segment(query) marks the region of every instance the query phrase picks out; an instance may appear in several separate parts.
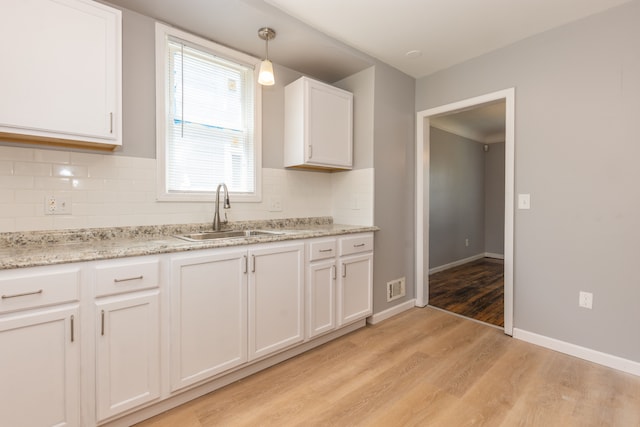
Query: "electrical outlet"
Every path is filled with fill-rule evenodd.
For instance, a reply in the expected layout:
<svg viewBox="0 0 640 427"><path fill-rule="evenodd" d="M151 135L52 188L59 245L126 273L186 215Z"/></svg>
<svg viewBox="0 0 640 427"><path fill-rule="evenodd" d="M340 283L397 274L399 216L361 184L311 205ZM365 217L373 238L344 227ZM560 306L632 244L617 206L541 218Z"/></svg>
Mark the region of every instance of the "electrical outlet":
<svg viewBox="0 0 640 427"><path fill-rule="evenodd" d="M350 198L350 205L352 210L360 210L360 201L358 195L351 195Z"/></svg>
<svg viewBox="0 0 640 427"><path fill-rule="evenodd" d="M592 309L593 299L593 294L588 292L580 291L579 296L579 306L584 308L591 309Z"/></svg>
<svg viewBox="0 0 640 427"><path fill-rule="evenodd" d="M469 247L469 240L467 237L465 240L465 247Z"/></svg>
<svg viewBox="0 0 640 427"><path fill-rule="evenodd" d="M271 212L280 212L283 210L282 205L282 198L277 196L271 196L269 200L269 209L267 209Z"/></svg>
<svg viewBox="0 0 640 427"><path fill-rule="evenodd" d="M66 197L60 197L52 195L45 196L44 210L46 215L71 215L72 211L72 206L70 198Z"/></svg>

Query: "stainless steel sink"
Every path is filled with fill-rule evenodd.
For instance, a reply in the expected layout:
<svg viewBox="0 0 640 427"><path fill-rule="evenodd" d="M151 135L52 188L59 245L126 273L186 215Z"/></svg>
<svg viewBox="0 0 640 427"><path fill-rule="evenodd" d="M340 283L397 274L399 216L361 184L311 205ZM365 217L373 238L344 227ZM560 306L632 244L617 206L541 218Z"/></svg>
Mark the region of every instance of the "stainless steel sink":
<svg viewBox="0 0 640 427"><path fill-rule="evenodd" d="M244 238L256 236L278 235L283 234L283 232L268 230L232 230L230 231L211 231L179 235L175 236L175 237L192 242L201 241L221 239L238 238Z"/></svg>

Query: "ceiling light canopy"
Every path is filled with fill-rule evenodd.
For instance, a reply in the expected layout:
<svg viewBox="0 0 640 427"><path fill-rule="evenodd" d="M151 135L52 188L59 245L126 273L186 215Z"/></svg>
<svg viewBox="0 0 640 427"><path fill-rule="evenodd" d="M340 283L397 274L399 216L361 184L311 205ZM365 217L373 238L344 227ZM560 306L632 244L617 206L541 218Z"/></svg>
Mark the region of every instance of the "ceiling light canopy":
<svg viewBox="0 0 640 427"><path fill-rule="evenodd" d="M261 85L269 86L274 85L275 81L272 62L268 58L268 46L269 40L275 38L276 33L272 28L265 27L258 30L258 34L261 39L265 40L266 46L266 52L265 59L261 62L260 67L258 81Z"/></svg>

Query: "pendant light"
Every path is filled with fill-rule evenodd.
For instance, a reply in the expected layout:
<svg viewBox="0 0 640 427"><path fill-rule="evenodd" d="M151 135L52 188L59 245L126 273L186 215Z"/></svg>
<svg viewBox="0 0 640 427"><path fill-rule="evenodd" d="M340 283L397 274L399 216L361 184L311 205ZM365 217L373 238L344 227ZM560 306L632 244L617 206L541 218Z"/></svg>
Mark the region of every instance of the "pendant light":
<svg viewBox="0 0 640 427"><path fill-rule="evenodd" d="M272 62L268 58L268 41L276 37L276 33L272 28L265 27L258 30L258 34L261 39L265 40L266 44L266 54L265 58L261 63L259 73L258 82L262 85L269 86L274 85L275 81L273 70L273 66Z"/></svg>

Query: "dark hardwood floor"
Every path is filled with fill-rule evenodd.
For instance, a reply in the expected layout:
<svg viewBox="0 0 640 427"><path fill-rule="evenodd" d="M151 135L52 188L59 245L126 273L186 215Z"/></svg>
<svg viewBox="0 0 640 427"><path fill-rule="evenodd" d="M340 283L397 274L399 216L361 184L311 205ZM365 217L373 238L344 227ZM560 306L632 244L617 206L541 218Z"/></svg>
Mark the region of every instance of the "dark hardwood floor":
<svg viewBox="0 0 640 427"><path fill-rule="evenodd" d="M502 260L488 258L484 258L466 264L429 275L429 305L484 322L498 326L504 326L504 266Z"/></svg>

